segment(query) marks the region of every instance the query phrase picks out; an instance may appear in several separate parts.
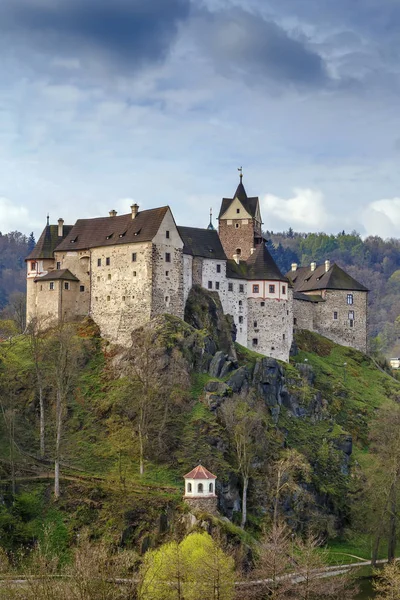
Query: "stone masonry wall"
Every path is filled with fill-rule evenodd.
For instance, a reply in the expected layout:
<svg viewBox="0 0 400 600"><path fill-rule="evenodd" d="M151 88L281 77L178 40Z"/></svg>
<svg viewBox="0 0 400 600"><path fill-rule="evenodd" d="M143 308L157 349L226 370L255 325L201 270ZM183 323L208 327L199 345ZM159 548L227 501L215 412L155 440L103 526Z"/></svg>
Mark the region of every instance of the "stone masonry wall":
<svg viewBox="0 0 400 600"><path fill-rule="evenodd" d="M55 268L59 262L59 269L69 269L71 273L79 279L79 285L73 287L76 292L75 305L73 306L71 301L69 301L71 311L74 310L76 317L82 317L88 315L90 308L90 251L86 250L81 251L55 252ZM79 286L83 286L84 290L82 293ZM72 313L69 318L73 318Z"/></svg>
<svg viewBox="0 0 400 600"><path fill-rule="evenodd" d="M316 303L294 299L293 304L294 329L306 329L314 332L314 323L315 309Z"/></svg>
<svg viewBox="0 0 400 600"><path fill-rule="evenodd" d="M209 497L205 498L199 497L192 498L184 497L184 501L189 505L192 510L204 513L209 513L217 516L218 511L217 508L218 500L216 496L214 497Z"/></svg>
<svg viewBox="0 0 400 600"><path fill-rule="evenodd" d="M325 290L325 301L315 304L314 331L323 335L335 342L345 346L353 347L363 352L367 352L367 293L359 291L333 290ZM353 305L347 304L347 294L353 294ZM350 326L349 312L354 311L353 327ZM337 319L334 319L334 312L337 312Z"/></svg>
<svg viewBox="0 0 400 600"><path fill-rule="evenodd" d="M293 337L293 314L292 291L289 289L289 296L288 300L280 300L266 299L263 301L256 299L248 299L248 320L247 347L265 355L287 362L289 361L289 355ZM253 342L257 339L257 345Z"/></svg>
<svg viewBox="0 0 400 600"><path fill-rule="evenodd" d="M183 282L184 290L184 304L185 304L193 284L193 256L185 254L183 256L183 276L184 284Z"/></svg>
<svg viewBox="0 0 400 600"><path fill-rule="evenodd" d="M232 259L238 248L240 248L241 252L240 256L242 260L247 260L251 254L251 249L254 248L254 219L229 219L231 220L220 219L219 224L219 236L226 255L228 259Z"/></svg>

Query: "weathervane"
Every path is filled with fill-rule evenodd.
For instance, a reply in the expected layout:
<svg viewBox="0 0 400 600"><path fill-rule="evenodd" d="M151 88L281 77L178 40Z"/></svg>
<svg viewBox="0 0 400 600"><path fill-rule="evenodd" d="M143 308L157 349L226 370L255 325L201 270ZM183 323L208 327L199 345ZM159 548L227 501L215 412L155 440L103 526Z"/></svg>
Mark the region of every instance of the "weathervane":
<svg viewBox="0 0 400 600"><path fill-rule="evenodd" d="M243 173L243 171L242 166L238 168L238 170L240 174L240 181L242 181Z"/></svg>

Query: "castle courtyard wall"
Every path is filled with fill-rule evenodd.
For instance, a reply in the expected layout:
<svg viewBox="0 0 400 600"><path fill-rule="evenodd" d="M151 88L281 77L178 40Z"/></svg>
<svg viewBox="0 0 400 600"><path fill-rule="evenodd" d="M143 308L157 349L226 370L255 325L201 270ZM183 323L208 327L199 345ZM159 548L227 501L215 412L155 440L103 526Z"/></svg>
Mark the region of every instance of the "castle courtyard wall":
<svg viewBox="0 0 400 600"><path fill-rule="evenodd" d="M316 303L309 301L293 299L293 306L294 329L305 329L310 331L314 331L314 327L315 309Z"/></svg>

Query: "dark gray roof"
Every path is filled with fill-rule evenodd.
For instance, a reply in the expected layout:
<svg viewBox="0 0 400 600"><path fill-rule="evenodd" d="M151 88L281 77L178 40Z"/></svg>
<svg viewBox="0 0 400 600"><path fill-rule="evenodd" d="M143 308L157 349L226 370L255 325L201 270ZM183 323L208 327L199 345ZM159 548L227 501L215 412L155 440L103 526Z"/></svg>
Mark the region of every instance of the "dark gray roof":
<svg viewBox="0 0 400 600"><path fill-rule="evenodd" d="M283 276L273 259L266 246L264 243L258 245L254 252L247 260L247 279L254 280L268 280L289 281L287 277Z"/></svg>
<svg viewBox="0 0 400 600"><path fill-rule="evenodd" d="M255 217L257 212L257 208L259 203L259 197L248 197L244 187L241 180L234 195L231 199L227 198L223 198L220 211L218 218L219 219L226 211L235 198L238 198L247 212L253 217Z"/></svg>
<svg viewBox="0 0 400 600"><path fill-rule="evenodd" d="M239 265L235 260L231 259L227 261L226 276L228 278L247 279L247 265L246 261L239 261Z"/></svg>
<svg viewBox="0 0 400 600"><path fill-rule="evenodd" d="M221 260L226 260L226 256L224 251L217 231L214 230L188 227L177 227L178 231L184 243L183 253L200 257Z"/></svg>
<svg viewBox="0 0 400 600"><path fill-rule="evenodd" d="M310 267L301 267L294 271L289 271L287 275L293 283L295 292L305 292L322 290L326 289L368 292L368 289L353 278L342 269L334 262L326 272L325 268L325 264L319 265L313 272Z"/></svg>
<svg viewBox="0 0 400 600"><path fill-rule="evenodd" d="M294 291L293 296L295 300L305 301L314 303L321 302L325 302L325 300L321 297L323 296L316 295L306 294L299 292Z"/></svg>
<svg viewBox="0 0 400 600"><path fill-rule="evenodd" d="M33 249L26 259L27 260L50 259L54 258L53 253L55 249L66 236L67 238L73 227L72 225L63 225L63 237L58 237L58 225L47 225L43 231L38 241Z"/></svg>
<svg viewBox="0 0 400 600"><path fill-rule="evenodd" d="M70 269L63 269L59 270L54 270L50 271L46 274L44 276L40 276L35 278L35 282L40 281L66 280L70 281L74 281L78 282L80 280L68 270Z"/></svg>
<svg viewBox="0 0 400 600"><path fill-rule="evenodd" d="M89 248L147 241L151 241L157 233L164 217L168 210L168 206L138 212L134 220L131 213L123 215L111 217L104 217L89 219L81 219L76 222L69 234L56 248L57 251L69 251L87 249Z"/></svg>

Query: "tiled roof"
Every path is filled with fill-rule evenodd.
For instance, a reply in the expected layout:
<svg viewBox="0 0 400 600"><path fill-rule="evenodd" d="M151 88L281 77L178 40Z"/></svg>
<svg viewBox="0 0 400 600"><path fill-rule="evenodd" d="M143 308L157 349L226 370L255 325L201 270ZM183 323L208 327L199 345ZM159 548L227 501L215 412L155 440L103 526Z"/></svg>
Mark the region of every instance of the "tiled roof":
<svg viewBox="0 0 400 600"><path fill-rule="evenodd" d="M235 260L231 259L227 261L226 274L227 278L247 279L247 265L246 261L239 261L238 265Z"/></svg>
<svg viewBox="0 0 400 600"><path fill-rule="evenodd" d="M293 298L296 300L305 301L314 303L321 302L325 302L325 300L319 295L305 294L301 292L296 292L296 290L293 294Z"/></svg>
<svg viewBox="0 0 400 600"><path fill-rule="evenodd" d="M39 239L34 248L25 260L52 259L54 250L63 239L69 235L73 227L72 225L63 225L63 237L58 237L58 225L47 225L43 231Z"/></svg>
<svg viewBox="0 0 400 600"><path fill-rule="evenodd" d="M294 286L295 292L304 292L328 289L335 290L360 291L367 292L367 288L358 282L348 274L334 262L326 272L324 264L317 266L313 272L310 267L303 267L299 268L295 271L289 271L287 275L291 280Z"/></svg>
<svg viewBox="0 0 400 600"><path fill-rule="evenodd" d="M217 231L214 230L188 227L178 227L178 231L184 243L183 253L200 257L221 260L226 260L226 256L224 251Z"/></svg>
<svg viewBox="0 0 400 600"><path fill-rule="evenodd" d="M288 281L288 279L284 276L282 274L274 261L265 244L263 243L258 245L254 252L247 260L247 279L252 280L269 280Z"/></svg>
<svg viewBox="0 0 400 600"><path fill-rule="evenodd" d="M75 276L67 269L62 269L60 270L53 270L42 276L36 277L35 281L61 280L76 281L80 280Z"/></svg>
<svg viewBox="0 0 400 600"><path fill-rule="evenodd" d="M167 206L138 212L133 220L131 213L113 217L104 217L89 219L81 219L76 222L69 234L56 248L57 251L72 251L104 246L109 246L121 244L151 241L157 233L164 217L168 210Z"/></svg>
<svg viewBox="0 0 400 600"><path fill-rule="evenodd" d="M259 201L259 197L248 197L242 182L240 182L234 195L232 199L223 198L220 211L218 218L220 218L228 209L231 204L235 198L238 198L247 212L254 218L256 216L257 208Z"/></svg>
<svg viewBox="0 0 400 600"><path fill-rule="evenodd" d="M203 466L199 465L196 467L191 471L185 475L184 476L185 479L216 479L216 476L214 475Z"/></svg>

